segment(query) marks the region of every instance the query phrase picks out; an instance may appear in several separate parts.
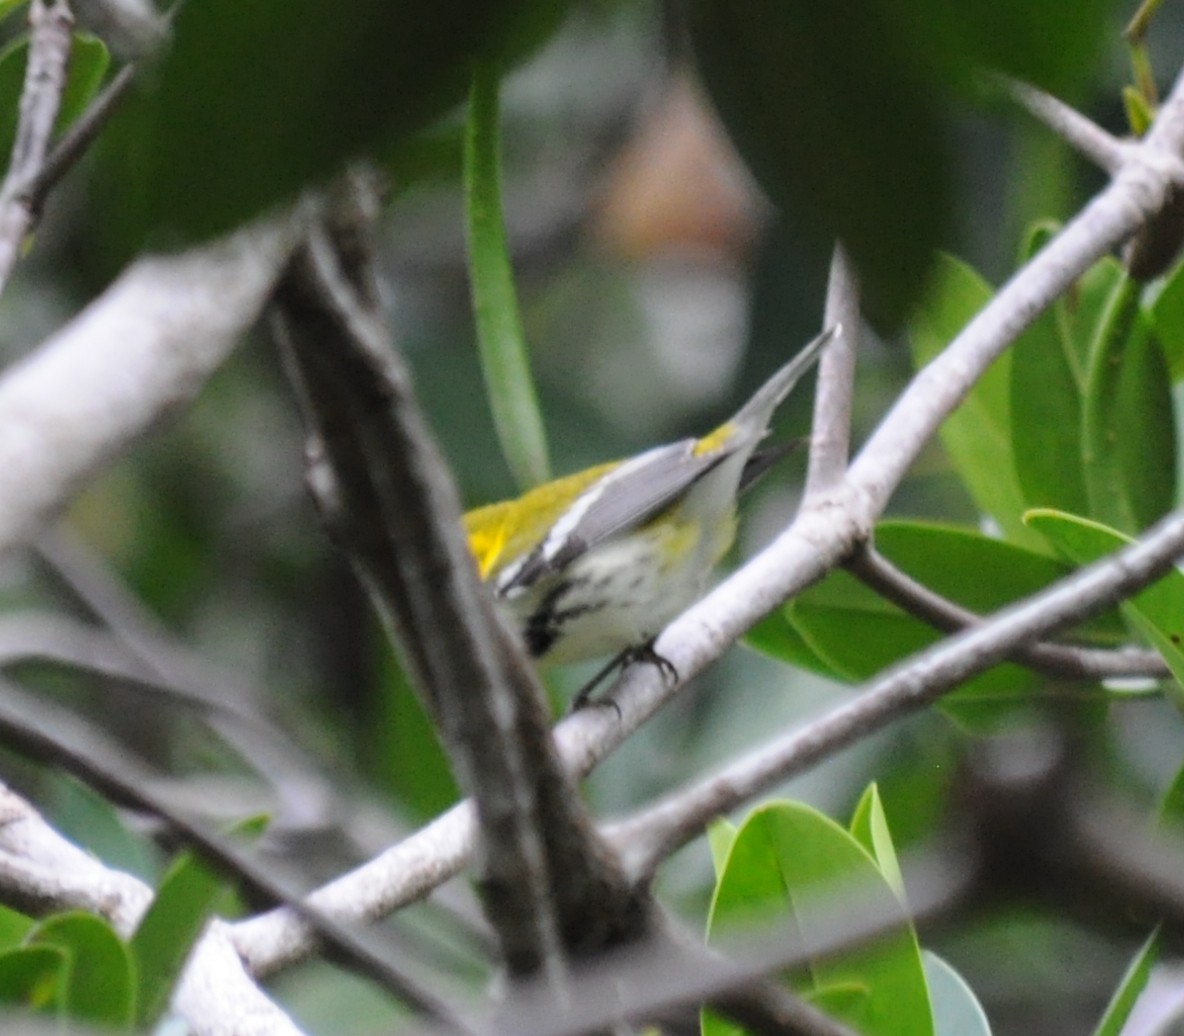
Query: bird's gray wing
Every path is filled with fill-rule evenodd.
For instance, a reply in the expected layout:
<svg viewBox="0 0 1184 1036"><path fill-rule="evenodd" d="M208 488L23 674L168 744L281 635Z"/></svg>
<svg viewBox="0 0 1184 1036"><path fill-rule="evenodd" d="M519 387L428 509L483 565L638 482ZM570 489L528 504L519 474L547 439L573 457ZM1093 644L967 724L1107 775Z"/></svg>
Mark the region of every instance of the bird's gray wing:
<svg viewBox="0 0 1184 1036"><path fill-rule="evenodd" d="M503 595L531 585L543 576L561 569L592 548L615 535L640 526L674 503L688 488L727 456L727 450L702 457L694 454L695 439L687 439L650 450L622 464L581 494L558 520L539 546L517 565L509 566L498 580L497 591Z"/></svg>

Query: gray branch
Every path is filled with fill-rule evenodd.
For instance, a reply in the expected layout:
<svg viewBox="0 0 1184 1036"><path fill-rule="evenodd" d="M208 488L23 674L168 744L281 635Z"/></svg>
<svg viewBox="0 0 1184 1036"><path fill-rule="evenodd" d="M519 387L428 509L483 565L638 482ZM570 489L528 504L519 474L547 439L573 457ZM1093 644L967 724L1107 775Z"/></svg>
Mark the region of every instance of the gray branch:
<svg viewBox="0 0 1184 1036"><path fill-rule="evenodd" d="M0 291L7 281L36 218L30 195L30 187L42 170L65 90L74 19L67 0L33 0L29 15L31 30L24 84L20 101L17 129L9 166L0 193Z"/></svg>
<svg viewBox="0 0 1184 1036"><path fill-rule="evenodd" d="M21 892L27 905L38 910L85 909L107 919L123 937L131 935L151 900L153 891L136 877L107 867L54 831L26 801L0 784L0 883L8 893ZM174 1007L187 1018L197 1036L301 1036L300 1030L246 975L223 922L214 922L203 937L188 965L174 999Z"/></svg>
<svg viewBox="0 0 1184 1036"><path fill-rule="evenodd" d="M167 414L194 397L256 319L299 236L303 218L290 212L258 223L212 243L175 256L145 258L136 262L104 293L48 341L3 373L0 385L0 554L38 534L77 490Z"/></svg>
<svg viewBox="0 0 1184 1036"><path fill-rule="evenodd" d="M1033 669L1057 678L1097 680L1132 677L1164 678L1171 675L1162 656L1154 651L1132 647L1115 650L1098 649L1055 643L1038 642L1018 647L1011 658ZM898 568L871 546L866 546L848 562L848 569L867 586L915 617L942 631L951 633L983 623L982 617L933 591Z"/></svg>

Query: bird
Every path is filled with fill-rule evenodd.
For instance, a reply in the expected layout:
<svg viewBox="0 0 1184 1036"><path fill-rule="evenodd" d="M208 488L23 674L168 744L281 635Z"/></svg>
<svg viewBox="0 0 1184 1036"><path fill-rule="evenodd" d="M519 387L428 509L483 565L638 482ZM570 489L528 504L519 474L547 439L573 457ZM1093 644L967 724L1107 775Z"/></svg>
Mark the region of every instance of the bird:
<svg viewBox="0 0 1184 1036"><path fill-rule="evenodd" d="M577 705L615 665L645 659L677 678L673 666L653 650L653 642L665 625L705 593L712 572L735 539L739 493L788 450L783 448L757 452L774 412L839 331L837 324L821 334L775 372L731 418L701 438L685 438L540 484L516 498L479 507L463 515L464 530L480 576L531 657L544 667L610 656L615 658L577 697Z"/></svg>

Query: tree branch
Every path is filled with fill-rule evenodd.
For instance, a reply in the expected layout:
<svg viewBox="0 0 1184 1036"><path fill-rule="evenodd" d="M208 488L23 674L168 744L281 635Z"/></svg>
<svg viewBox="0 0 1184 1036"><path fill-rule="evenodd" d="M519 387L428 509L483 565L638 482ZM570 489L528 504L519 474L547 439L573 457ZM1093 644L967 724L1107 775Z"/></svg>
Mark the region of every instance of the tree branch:
<svg viewBox="0 0 1184 1036"><path fill-rule="evenodd" d="M1184 179L1184 73L1176 83L1147 137L1133 148L1110 184L1071 222L1001 288L953 341L911 381L853 463L846 482L862 498L870 514L879 513L925 444L998 355L1101 256L1124 241L1162 210Z"/></svg>
<svg viewBox="0 0 1184 1036"><path fill-rule="evenodd" d="M982 624L983 617L940 595L899 569L869 544L848 560L847 568L867 586L915 617L941 631L950 633ZM1013 660L1054 677L1087 680L1129 677L1147 677L1160 679L1171 675L1167 665L1157 652L1134 648L1112 651L1052 643L1031 643L1017 648L1011 656Z"/></svg>
<svg viewBox="0 0 1184 1036"><path fill-rule="evenodd" d="M44 207L49 193L77 163L95 141L128 94L138 72L138 65L129 64L124 66L94 99L88 107L69 127L46 157L41 167L28 180L25 191L30 223L23 233L27 234Z"/></svg>
<svg viewBox="0 0 1184 1036"><path fill-rule="evenodd" d="M258 223L212 243L175 256L139 259L103 294L39 348L4 372L0 385L0 554L35 535L81 486L167 413L192 398L256 319L301 232L303 217L297 210Z"/></svg>
<svg viewBox="0 0 1184 1036"><path fill-rule="evenodd" d="M643 879L670 853L700 833L706 822L737 807L773 784L801 772L839 750L934 701L966 679L1004 660L1016 647L1080 621L1133 594L1164 574L1184 551L1184 511L1164 518L1140 541L995 614L990 618L916 655L864 685L851 701L749 754L715 774L645 810L615 828L612 835L630 872Z"/></svg>
<svg viewBox="0 0 1184 1036"><path fill-rule="evenodd" d="M67 0L33 0L29 14L31 30L25 76L15 140L8 170L0 190L0 291L6 283L35 219L29 195L30 186L41 172L65 90L74 19Z"/></svg>
<svg viewBox="0 0 1184 1036"><path fill-rule="evenodd" d="M543 968L560 987L567 956L579 957L638 934L646 922L649 896L630 887L601 843L552 747L546 708L529 664L480 584L462 532L456 492L414 399L377 303L365 241L371 207L356 186L342 226L329 221L316 231L276 297L282 337L321 459L310 480L330 533L349 556L396 637L440 733L459 780L474 799L481 833L480 893L512 974L522 976Z"/></svg>
<svg viewBox="0 0 1184 1036"><path fill-rule="evenodd" d="M557 1012L552 992L541 982L518 985L489 1018L490 1036L580 1036L605 1030L622 1019L661 1018L665 1012L703 1003L730 1008L755 1031L804 1036L836 1036L845 1029L839 1022L808 1009L797 997L780 995L769 976L808 967L811 961L832 957L872 942L908 922L943 914L973 892L977 862L961 854L920 852L901 859L907 882L908 911L881 883L835 882L794 903L805 924L785 924L783 920L723 936L707 948L681 931L659 929L640 942L621 947L577 969L564 1010ZM440 1036L438 1031L424 1026L405 1036Z"/></svg>
<svg viewBox="0 0 1184 1036"><path fill-rule="evenodd" d="M1079 112L1055 97L1027 83L1004 76L996 76L993 81L1010 97L1041 123L1100 168L1111 174L1116 174L1128 160L1131 144L1114 136Z"/></svg>
<svg viewBox="0 0 1184 1036"><path fill-rule="evenodd" d="M9 686L0 697L0 732L5 744L69 771L113 801L151 814L172 829L195 853L245 890L274 903L285 904L302 915L332 958L381 985L416 1010L432 1018L448 1021L459 1034L470 1031L444 1000L407 977L389 961L393 955L376 943L376 933L355 930L303 903L301 890L294 888L271 867L252 858L231 840L193 819L155 790L150 775L126 757L119 747L69 715Z"/></svg>
<svg viewBox="0 0 1184 1036"><path fill-rule="evenodd" d="M0 884L9 896L16 895L25 906L38 911L84 909L106 918L124 938L133 932L152 898L152 890L135 877L109 868L53 831L27 802L0 784ZM174 998L174 1007L187 1019L198 1036L302 1036L290 1019L247 977L222 924L215 922L207 931L190 960Z"/></svg>
<svg viewBox="0 0 1184 1036"><path fill-rule="evenodd" d="M847 466L849 456L855 373L861 321L859 288L857 276L841 244L836 244L832 257L823 327L840 327L839 333L824 352L819 362L805 494L808 499L840 482Z"/></svg>

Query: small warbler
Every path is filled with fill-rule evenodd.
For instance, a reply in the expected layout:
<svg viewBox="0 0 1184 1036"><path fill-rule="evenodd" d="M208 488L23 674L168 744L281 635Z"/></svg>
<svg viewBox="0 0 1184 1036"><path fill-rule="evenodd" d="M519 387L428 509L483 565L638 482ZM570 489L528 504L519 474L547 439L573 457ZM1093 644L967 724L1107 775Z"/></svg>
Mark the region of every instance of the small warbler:
<svg viewBox="0 0 1184 1036"><path fill-rule="evenodd" d="M703 594L709 574L734 541L738 492L772 462L755 452L776 409L838 329L832 328L817 338L775 373L732 418L701 439L690 438L654 448L628 459L602 464L533 488L518 498L477 508L464 515L464 527L481 575L533 657L546 664L578 661L613 654L625 659L646 658L671 671L672 667L652 651L652 639L672 619Z"/></svg>

